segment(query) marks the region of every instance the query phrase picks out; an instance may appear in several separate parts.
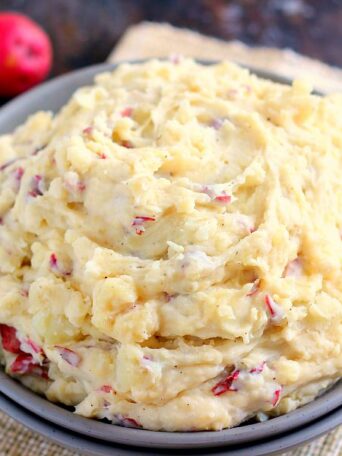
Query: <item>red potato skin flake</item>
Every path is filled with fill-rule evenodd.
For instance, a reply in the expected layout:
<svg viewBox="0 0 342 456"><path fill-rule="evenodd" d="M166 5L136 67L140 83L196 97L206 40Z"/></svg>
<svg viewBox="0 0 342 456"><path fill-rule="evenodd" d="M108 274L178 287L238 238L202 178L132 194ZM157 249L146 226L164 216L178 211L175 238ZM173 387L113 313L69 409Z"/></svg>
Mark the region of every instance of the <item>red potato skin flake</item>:
<svg viewBox="0 0 342 456"><path fill-rule="evenodd" d="M18 355L13 362L10 367L10 371L13 373L24 374L29 373L31 372L34 365L36 365L31 354L25 353L19 353Z"/></svg>
<svg viewBox="0 0 342 456"><path fill-rule="evenodd" d="M232 387L233 382L239 377L240 372L239 370L235 370L224 379L217 383L211 390L215 396L218 396L223 394L228 391L232 392L236 392L237 390L236 388Z"/></svg>
<svg viewBox="0 0 342 456"><path fill-rule="evenodd" d="M13 362L10 367L10 371L15 374L26 375L24 374L29 374L41 377L45 379L49 379L48 374L48 366L41 366L35 362L31 354L24 353L20 353Z"/></svg>
<svg viewBox="0 0 342 456"><path fill-rule="evenodd" d="M134 148L134 146L132 142L128 140L122 140L121 142L121 146L125 147L126 148L130 149Z"/></svg>
<svg viewBox="0 0 342 456"><path fill-rule="evenodd" d="M54 253L53 252L50 256L49 262L50 268L51 270L64 276L70 276L72 273L72 271L66 271L61 269L58 263L58 259L56 254Z"/></svg>
<svg viewBox="0 0 342 456"><path fill-rule="evenodd" d="M37 193L33 191L29 191L28 194L30 196L33 198L35 198L39 195Z"/></svg>
<svg viewBox="0 0 342 456"><path fill-rule="evenodd" d="M277 315L276 314L273 304L273 300L269 294L266 294L265 297L265 304L267 309L270 314L271 318L273 318Z"/></svg>
<svg viewBox="0 0 342 456"><path fill-rule="evenodd" d="M37 366L37 365L32 369L31 374L42 377L42 378L46 380L50 380L49 376L48 375L48 367L46 366Z"/></svg>
<svg viewBox="0 0 342 456"><path fill-rule="evenodd" d="M148 355L144 355L143 358L144 359L150 361L152 361L152 357Z"/></svg>
<svg viewBox="0 0 342 456"><path fill-rule="evenodd" d="M85 182L84 184L82 181L79 181L77 184L77 190L81 192L83 192L86 188Z"/></svg>
<svg viewBox="0 0 342 456"><path fill-rule="evenodd" d="M38 175L35 175L32 180L31 185L31 190L28 192L29 196L33 197L34 198L38 196L42 196L43 194L40 187L40 184L42 180L42 176Z"/></svg>
<svg viewBox="0 0 342 456"><path fill-rule="evenodd" d="M4 350L5 350L17 355L15 359L10 366L10 372L23 375L28 374L39 376L45 379L49 379L48 374L48 364L42 365L42 366L34 360L32 355L22 351L20 342L16 335L16 331L15 328L2 324L0 324L0 333ZM44 354L42 348L38 346L35 342L28 338L27 342L36 353Z"/></svg>
<svg viewBox="0 0 342 456"><path fill-rule="evenodd" d="M32 340L30 339L29 338L26 342L32 349L35 353L40 354L44 353L43 352L43 349L37 344Z"/></svg>
<svg viewBox="0 0 342 456"><path fill-rule="evenodd" d="M102 385L100 389L101 392L108 393L114 393L114 390L111 385Z"/></svg>
<svg viewBox="0 0 342 456"><path fill-rule="evenodd" d="M13 362L10 367L11 372L21 374L29 373L32 367L33 359L32 354L20 353Z"/></svg>
<svg viewBox="0 0 342 456"><path fill-rule="evenodd" d="M49 264L51 269L53 269L57 268L58 262L57 257L55 253L52 253L50 256Z"/></svg>
<svg viewBox="0 0 342 456"><path fill-rule="evenodd" d="M260 365L255 367L256 368L252 368L249 372L252 374L258 374L262 373L266 364L266 361L263 361Z"/></svg>
<svg viewBox="0 0 342 456"><path fill-rule="evenodd" d="M170 294L166 292L163 292L163 294L165 298L166 302L170 302L171 301L179 295L177 294Z"/></svg>
<svg viewBox="0 0 342 456"><path fill-rule="evenodd" d="M132 418L126 417L122 419L122 424L127 427L130 427L141 428L142 426L139 422Z"/></svg>
<svg viewBox="0 0 342 456"><path fill-rule="evenodd" d="M19 182L20 182L22 178L24 173L24 169L22 167L18 167L15 171L14 169L14 178Z"/></svg>
<svg viewBox="0 0 342 456"><path fill-rule="evenodd" d="M219 203L228 204L230 203L232 198L230 194L229 196L224 190L221 194L217 195L215 193L211 188L206 185L204 185L202 189L202 192L208 195L212 201Z"/></svg>
<svg viewBox="0 0 342 456"><path fill-rule="evenodd" d="M259 291L260 282L259 279L255 281L252 287L248 293L247 292L246 296L252 296L256 295Z"/></svg>
<svg viewBox="0 0 342 456"><path fill-rule="evenodd" d="M24 288L20 290L20 295L26 298L29 296L29 291L25 288Z"/></svg>
<svg viewBox="0 0 342 456"><path fill-rule="evenodd" d="M5 350L11 353L15 354L19 354L21 351L20 346L20 342L16 335L16 329L10 326L8 326L4 324L0 324L0 333L2 341L2 345L4 349Z"/></svg>
<svg viewBox="0 0 342 456"><path fill-rule="evenodd" d="M222 203L229 204L231 201L231 196L226 194L221 194L223 195L219 195L214 198L215 201Z"/></svg>
<svg viewBox="0 0 342 456"><path fill-rule="evenodd" d="M224 119L220 118L214 118L210 124L210 126L216 130L219 130L222 126L224 122Z"/></svg>
<svg viewBox="0 0 342 456"><path fill-rule="evenodd" d="M133 112L133 108L131 107L127 107L123 109L120 113L121 116L124 117L131 117Z"/></svg>
<svg viewBox="0 0 342 456"><path fill-rule="evenodd" d="M86 135L91 135L93 131L93 127L89 126L85 128L82 131L83 134Z"/></svg>
<svg viewBox="0 0 342 456"><path fill-rule="evenodd" d="M281 388L279 389L278 389L274 392L272 400L272 404L274 407L278 404L280 400L280 396L282 391L282 388Z"/></svg>
<svg viewBox="0 0 342 456"><path fill-rule="evenodd" d="M145 222L147 222L152 221L150 222L157 220L153 217L143 216L138 216L136 217L135 217L132 223L132 226L139 226L143 224Z"/></svg>
<svg viewBox="0 0 342 456"><path fill-rule="evenodd" d="M59 346L55 346L55 347L59 353L62 359L70 365L74 367L78 367L81 363L81 359L80 355L73 351L65 347Z"/></svg>
<svg viewBox="0 0 342 456"><path fill-rule="evenodd" d="M152 222L156 220L155 217L142 216L138 216L134 218L133 221L131 225L132 227L136 227L136 231L135 229L137 235L141 235L145 232L145 228L142 225L147 222Z"/></svg>
<svg viewBox="0 0 342 456"><path fill-rule="evenodd" d="M100 153L99 156L100 159L107 159L108 158L106 154L102 153Z"/></svg>

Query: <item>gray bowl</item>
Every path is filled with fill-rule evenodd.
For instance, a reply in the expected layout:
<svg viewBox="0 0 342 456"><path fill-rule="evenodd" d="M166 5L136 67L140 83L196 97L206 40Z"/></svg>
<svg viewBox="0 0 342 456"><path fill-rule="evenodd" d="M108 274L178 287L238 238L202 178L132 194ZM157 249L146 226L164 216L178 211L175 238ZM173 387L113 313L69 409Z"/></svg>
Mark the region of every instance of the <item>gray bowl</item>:
<svg viewBox="0 0 342 456"><path fill-rule="evenodd" d="M262 423L249 424L217 432L172 433L123 428L122 427L84 418L73 414L70 410L51 403L27 389L6 375L0 367L0 390L3 394L2 403L6 403L5 411L15 417L21 417L20 421L47 436L46 429L60 429L60 443L68 444L71 433L79 439L100 442L102 446L111 448L114 443L149 448L194 450L198 451L202 448L228 447L255 444L254 452L242 454L261 455L272 454L263 441L273 439L273 451L280 447L284 451L284 439L291 439L290 435L296 435L295 439L296 445L321 434L342 423L342 386L341 382L316 400L290 413ZM83 69L50 81L10 102L0 110L0 133L8 133L25 120L27 116L38 110L48 110L57 111L78 87L92 83L94 76L98 73L113 69L116 65L102 64ZM258 75L287 85L290 81L265 72L255 71ZM324 417L325 427L314 425L315 420ZM43 421L45 431L41 432ZM260 452L255 452L256 447L260 448ZM108 454L108 453L90 453L88 454Z"/></svg>
<svg viewBox="0 0 342 456"><path fill-rule="evenodd" d="M199 432L158 432L127 428L83 417L72 413L67 409L52 403L37 395L14 380L0 370L0 391L6 396L24 408L58 426L65 427L69 430L93 438L105 441L129 445L138 442L141 447L154 448L208 448L231 445L242 444L246 442L258 441L297 429L335 410L342 405L342 382L312 402L291 412L262 423L247 424L218 432L207 431Z"/></svg>
<svg viewBox="0 0 342 456"><path fill-rule="evenodd" d="M260 456L282 454L286 451L292 450L309 442L337 427L341 422L342 407L293 432L283 434L275 438L269 437L261 442L254 443L250 442L218 449L183 449L182 451L169 449L159 451L155 449L130 447L97 440L87 436L78 434L57 426L51 426L51 423L23 408L0 393L0 409L16 420L32 430L39 433L50 440L77 452L83 456L152 456L199 455L222 456Z"/></svg>
<svg viewBox="0 0 342 456"><path fill-rule="evenodd" d="M238 427L217 432L197 432L193 433L185 432L157 432L123 427L82 417L72 413L67 409L52 403L37 395L14 380L0 370L0 391L6 396L27 410L58 426L64 427L71 431L104 441L129 445L139 445L139 447L154 448L186 449L193 448L210 448L222 446L241 444L248 442L255 442L279 435L299 428L335 410L342 405L342 382L312 402L287 414L259 423L246 424Z"/></svg>

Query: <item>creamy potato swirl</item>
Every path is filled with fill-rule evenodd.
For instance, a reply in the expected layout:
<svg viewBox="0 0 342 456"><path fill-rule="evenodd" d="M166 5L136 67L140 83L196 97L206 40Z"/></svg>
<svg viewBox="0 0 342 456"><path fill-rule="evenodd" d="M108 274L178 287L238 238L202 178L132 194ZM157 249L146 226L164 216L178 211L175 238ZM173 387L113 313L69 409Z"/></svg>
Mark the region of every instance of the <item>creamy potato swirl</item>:
<svg viewBox="0 0 342 456"><path fill-rule="evenodd" d="M97 76L94 86L79 88L59 113L37 112L11 134L0 137L0 312L1 360L8 373L51 400L76 407L76 413L89 417L106 418L121 425L171 431L216 430L234 426L253 416L263 419L290 411L312 400L341 376L342 304L342 112L340 95L320 97L311 94L311 89L304 81L295 81L291 87L264 80L229 62L206 67L186 59L120 65L115 71Z"/></svg>

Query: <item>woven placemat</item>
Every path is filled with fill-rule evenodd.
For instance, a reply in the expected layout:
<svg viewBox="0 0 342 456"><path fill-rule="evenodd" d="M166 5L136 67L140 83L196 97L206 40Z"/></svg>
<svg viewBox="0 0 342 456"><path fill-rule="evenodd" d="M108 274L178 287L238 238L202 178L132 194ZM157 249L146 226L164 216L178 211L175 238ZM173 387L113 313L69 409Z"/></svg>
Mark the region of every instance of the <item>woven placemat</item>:
<svg viewBox="0 0 342 456"><path fill-rule="evenodd" d="M338 69L300 55L289 50L282 50L267 48L251 48L239 42L234 41L227 43L213 38L209 38L191 31L178 29L165 24L154 24L145 22L129 28L108 59L111 63L117 61L150 57L167 56L171 54L179 54L206 59L221 59L225 58L292 78L297 77L303 77L310 80L316 88L327 92L342 91L342 71ZM0 412L0 456L81 456L80 454L64 449L20 425L10 418ZM300 449L287 453L286 456L342 456L342 426L329 434Z"/></svg>

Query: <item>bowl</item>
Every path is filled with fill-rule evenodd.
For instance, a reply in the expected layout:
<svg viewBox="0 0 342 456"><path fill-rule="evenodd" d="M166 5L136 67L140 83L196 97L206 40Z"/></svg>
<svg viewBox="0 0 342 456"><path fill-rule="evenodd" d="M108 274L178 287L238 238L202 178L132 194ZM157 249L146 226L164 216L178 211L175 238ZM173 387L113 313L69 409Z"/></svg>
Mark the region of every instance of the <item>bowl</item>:
<svg viewBox="0 0 342 456"><path fill-rule="evenodd" d="M151 448L133 447L110 443L95 439L83 434L78 434L56 425L51 427L51 423L23 408L0 393L0 409L17 421L34 431L39 433L48 439L52 441L77 452L83 456L154 456L167 455L172 456L179 455L179 450L158 450ZM283 434L275 438L270 437L261 442L254 442L237 445L228 445L223 449L183 449L181 454L185 456L190 455L231 456L267 456L280 454L306 444L338 426L341 422L342 409L340 408L315 421L292 432Z"/></svg>
<svg viewBox="0 0 342 456"><path fill-rule="evenodd" d="M228 445L242 444L247 441L254 442L269 438L269 436L276 436L294 430L330 413L342 405L342 382L323 394L314 401L289 413L261 423L252 423L221 431L199 432L159 432L122 427L97 420L87 418L71 413L69 409L50 402L34 393L5 374L2 369L0 373L0 389L1 393L27 410L55 425L86 436L108 442L130 445L137 445L141 448L168 448L172 449L209 448Z"/></svg>
<svg viewBox="0 0 342 456"><path fill-rule="evenodd" d="M232 448L237 446L246 448L253 443L253 453L228 453L226 454L261 455L271 454L278 449L284 451L286 444L297 445L316 437L342 423L342 383L335 384L331 389L312 402L288 414L274 418L262 423L245 424L235 428L215 432L209 431L187 433L183 432L169 433L127 428L74 415L71 410L52 403L32 392L10 377L0 367L0 388L1 396L0 407L7 413L38 432L51 437L54 429L59 429L58 442L70 446L70 434L83 442L82 451L86 441L91 440L111 449L114 444L141 448L167 449L171 451L176 449L191 450L211 449L221 447ZM115 68L116 64L101 64L70 73L50 81L17 98L0 109L0 134L9 132L19 125L32 113L39 110L57 111L78 87L91 84L96 74ZM290 84L289 80L264 72L251 70L258 75L279 83ZM264 445L270 441L274 442L270 446ZM108 453L93 453L88 454L110 454ZM215 62L201 62L207 64ZM75 449L81 448L76 445Z"/></svg>

